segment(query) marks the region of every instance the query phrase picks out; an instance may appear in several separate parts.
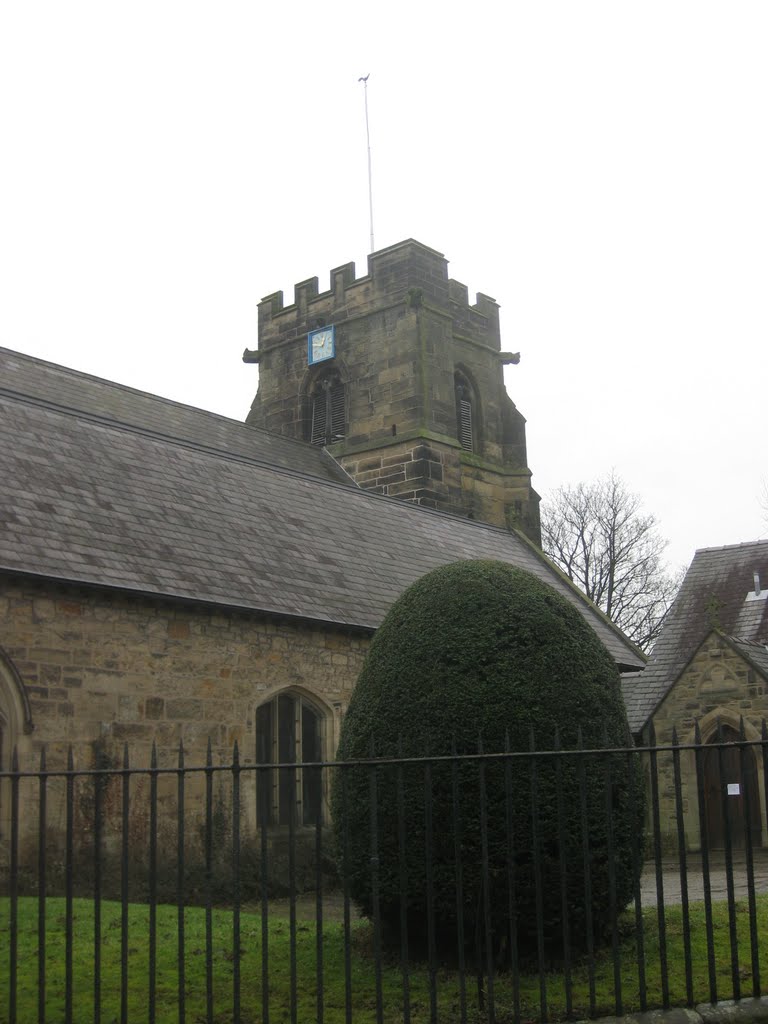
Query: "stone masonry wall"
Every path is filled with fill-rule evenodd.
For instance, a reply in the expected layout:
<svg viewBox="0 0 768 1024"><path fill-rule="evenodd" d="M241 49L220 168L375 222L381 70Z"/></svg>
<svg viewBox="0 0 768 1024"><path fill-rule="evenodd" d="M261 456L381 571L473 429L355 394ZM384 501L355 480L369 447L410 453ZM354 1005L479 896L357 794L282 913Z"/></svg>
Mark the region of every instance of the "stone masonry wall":
<svg viewBox="0 0 768 1024"><path fill-rule="evenodd" d="M65 768L70 744L75 769L120 769L126 743L132 769L149 769L153 741L157 744L158 768L175 768L182 742L186 768L203 767L210 739L214 765L231 765L235 741L244 767L255 763L255 713L258 706L286 687L309 698L323 714L325 756L334 756L340 725L369 643L368 635L237 612L33 582L5 582L0 590L0 645L20 676L31 706L32 732L17 726L15 736L21 770L37 771L43 746L48 770ZM117 773L103 777L103 866L105 882L113 896L117 891L122 837L122 780ZM84 773L74 780L74 852L81 882L91 876L96 781ZM130 783L129 837L132 876L145 885L149 827L149 775L133 774ZM178 812L176 774L168 773L158 777L158 839L163 887L172 889ZM66 814L65 780L54 777L47 784L46 842L51 886L61 885ZM184 814L189 872L199 874L206 804L204 772L186 774ZM33 887L38 853L39 783L32 777L20 781L20 861ZM232 820L232 772L215 773L213 796L221 879L227 879L227 832ZM244 858L256 827L256 773L246 771L241 777L241 823ZM10 783L0 780L0 876L9 865ZM327 816L328 779L324 777L323 802Z"/></svg>
<svg viewBox="0 0 768 1024"><path fill-rule="evenodd" d="M30 700L34 730L24 746L25 767L36 767L41 745L47 746L49 765L63 765L67 746L72 743L77 767L91 766L95 744L117 756L126 741L137 763L147 762L153 740L163 764L175 764L179 743L183 742L189 763L203 763L209 737L216 756L228 762L236 740L244 763L254 762L254 713L257 706L285 687L295 687L315 698L325 711L331 728L327 740L329 755L335 751L340 723L369 643L367 636L284 621L269 621L260 616L66 587L53 588L33 583L9 583L0 592L0 643L22 677Z"/></svg>
<svg viewBox="0 0 768 1024"><path fill-rule="evenodd" d="M457 447L433 440L426 444L421 438L392 444L375 450L340 456L339 460L343 467L362 488L501 527L518 526L528 531L529 522L523 517L537 512L529 507L530 475L527 471L505 473L499 469L463 452ZM537 517L531 529L538 529Z"/></svg>

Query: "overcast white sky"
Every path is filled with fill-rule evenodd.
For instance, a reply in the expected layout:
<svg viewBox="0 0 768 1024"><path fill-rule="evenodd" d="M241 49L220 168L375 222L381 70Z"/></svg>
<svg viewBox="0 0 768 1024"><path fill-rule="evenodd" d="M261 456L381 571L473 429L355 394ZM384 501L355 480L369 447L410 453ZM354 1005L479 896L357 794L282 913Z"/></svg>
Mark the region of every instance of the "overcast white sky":
<svg viewBox="0 0 768 1024"><path fill-rule="evenodd" d="M280 288L291 302L294 282L316 274L325 290L331 268L353 259L364 274L369 240L363 74L368 73L376 249L412 236L446 254L452 276L500 301L504 348L523 352L520 365L508 369L508 390L528 421L529 460L539 492L617 470L660 521L672 564L689 562L695 548L752 540L768 531L759 501L768 472L765 449L768 315L768 3L665 0L451 5L444 0L273 4L8 0L0 8L0 344L241 419L257 388L257 368L241 363L242 350L256 347L257 301Z"/></svg>

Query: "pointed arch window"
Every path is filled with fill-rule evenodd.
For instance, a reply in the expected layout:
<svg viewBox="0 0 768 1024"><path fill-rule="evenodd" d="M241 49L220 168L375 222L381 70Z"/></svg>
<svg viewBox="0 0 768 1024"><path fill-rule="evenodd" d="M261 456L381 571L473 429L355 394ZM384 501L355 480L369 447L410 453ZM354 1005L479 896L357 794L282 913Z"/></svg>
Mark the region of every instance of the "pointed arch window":
<svg viewBox="0 0 768 1024"><path fill-rule="evenodd" d="M468 379L461 372L457 371L454 375L456 401L457 435L460 445L465 451L474 452L477 446L476 429L476 403L473 389Z"/></svg>
<svg viewBox="0 0 768 1024"><path fill-rule="evenodd" d="M0 708L0 771L6 771L10 769L10 760L7 755L8 739L9 730L7 721L3 713L2 708ZM5 819L8 815L9 803L9 787L6 783L6 780L0 779L0 838L2 838L6 830L5 825Z"/></svg>
<svg viewBox="0 0 768 1024"><path fill-rule="evenodd" d="M31 707L19 673L4 651L0 647L0 771L8 772L11 768L14 749L22 753L24 737L32 731ZM10 830L11 796L11 779L0 779L0 838L4 838Z"/></svg>
<svg viewBox="0 0 768 1024"><path fill-rule="evenodd" d="M342 439L346 433L346 399L344 385L337 371L330 371L325 373L316 380L310 394L310 442L316 445L326 445Z"/></svg>
<svg viewBox="0 0 768 1024"><path fill-rule="evenodd" d="M303 764L323 761L324 717L316 706L300 694L290 691L279 694L256 709L256 752L258 765L281 766L257 773L258 821L273 825L288 825L293 815L294 824L314 825L323 819L323 781L322 768L303 768Z"/></svg>

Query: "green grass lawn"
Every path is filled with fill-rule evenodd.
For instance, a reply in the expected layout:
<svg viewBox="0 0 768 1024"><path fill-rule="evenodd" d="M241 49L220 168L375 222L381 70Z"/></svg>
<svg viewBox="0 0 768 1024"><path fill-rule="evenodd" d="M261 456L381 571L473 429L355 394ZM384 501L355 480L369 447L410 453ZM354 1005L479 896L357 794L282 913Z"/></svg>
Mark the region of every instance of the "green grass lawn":
<svg viewBox="0 0 768 1024"><path fill-rule="evenodd" d="M18 902L18 1022L37 1021L38 987L38 900L30 896ZM94 942L92 900L74 900L73 1017L77 1024L93 1021ZM157 907L157 972L156 1019L164 1024L178 1021L177 908ZM128 935L128 1019L133 1023L147 1021L149 911L145 905L130 905ZM105 901L102 905L101 978L101 1020L106 1024L120 1019L121 939L121 905ZM269 1011L272 1024L290 1020L290 949L288 916L282 905L269 918ZM64 1019L65 906L63 898L46 899L46 1021L56 1022ZM186 946L186 1022L206 1021L206 934L204 909L188 908L185 912ZM241 914L241 1019L246 1024L262 1022L261 919L257 913ZM376 1021L376 988L371 928L366 922L353 923L351 994L354 1024ZM233 1000L232 912L213 911L213 1020L218 1024L231 1021ZM323 928L324 1019L330 1024L345 1021L344 925L330 920ZM298 1020L303 1024L317 1020L316 928L313 920L298 920L296 948ZM681 908L672 906L666 912L670 1004L686 1004ZM634 916L624 915L620 948L623 1012L640 1009ZM691 908L691 923L694 1002L709 1001L709 988L703 904ZM656 910L644 911L647 1000L649 1008L663 1004ZM733 997L727 907L718 903L714 913L718 998ZM388 960L381 971L385 1022L403 1020L403 981L397 960ZM595 965L596 1014L613 1013L615 1002L613 962L610 949L601 952ZM456 972L441 968L437 977L438 1018L442 1024L459 1021L459 980ZM9 900L0 901L0 1021L8 1022ZM742 996L753 994L747 903L736 904ZM414 1024L429 1020L429 974L422 965L410 974L411 1013ZM524 1021L539 1018L540 975L533 970L521 976L519 998ZM495 978L495 1004L499 1023L512 1020L515 993L511 976L505 972ZM573 969L573 1014L582 1017L589 1011L588 965L581 960ZM561 973L545 976L549 1017L556 1020L566 1016L565 987ZM768 948L768 897L758 898L758 931L763 955ZM469 1021L485 1019L478 1014L476 979L467 975L467 1000Z"/></svg>

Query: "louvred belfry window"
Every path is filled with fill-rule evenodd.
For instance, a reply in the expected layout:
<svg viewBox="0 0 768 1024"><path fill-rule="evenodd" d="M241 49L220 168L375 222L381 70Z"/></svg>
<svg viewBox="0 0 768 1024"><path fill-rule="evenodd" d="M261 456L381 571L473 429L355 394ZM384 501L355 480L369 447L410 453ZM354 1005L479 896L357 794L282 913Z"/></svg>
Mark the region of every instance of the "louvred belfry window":
<svg viewBox="0 0 768 1024"><path fill-rule="evenodd" d="M473 399L472 390L467 380L461 374L455 373L457 424L457 434L460 445L466 451L471 452L475 451L475 438L473 424Z"/></svg>
<svg viewBox="0 0 768 1024"><path fill-rule="evenodd" d="M310 439L312 444L321 445L330 444L344 437L346 432L345 401L344 385L336 374L329 374L320 379L313 390L311 406L311 432Z"/></svg>
<svg viewBox="0 0 768 1024"><path fill-rule="evenodd" d="M471 452L473 451L472 414L472 410L471 403L465 399L459 399L459 440L461 445L464 450Z"/></svg>

